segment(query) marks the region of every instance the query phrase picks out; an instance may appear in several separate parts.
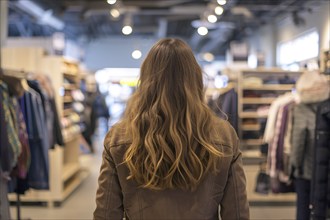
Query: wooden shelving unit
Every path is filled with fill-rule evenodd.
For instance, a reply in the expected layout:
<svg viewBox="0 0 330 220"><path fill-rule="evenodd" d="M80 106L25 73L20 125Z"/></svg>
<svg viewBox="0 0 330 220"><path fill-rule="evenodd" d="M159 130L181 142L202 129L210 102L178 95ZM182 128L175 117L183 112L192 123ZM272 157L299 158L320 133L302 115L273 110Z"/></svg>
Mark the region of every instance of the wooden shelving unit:
<svg viewBox="0 0 330 220"><path fill-rule="evenodd" d="M68 105L74 100L70 95L71 91L78 88L77 84L80 80L79 71L79 66L77 62L67 60L60 56L45 56L42 48L5 48L2 52L3 54L2 65L7 68L48 75L52 82L55 93L55 100L60 118L70 116L73 112L73 108L64 109L64 104ZM89 174L88 168L82 167L80 163L80 141L81 135L77 132L65 139L65 147L57 146L53 149L49 149L49 190L35 190L31 189L21 196L21 202L44 202L51 206L64 201L82 182ZM8 198L12 201L16 201L16 194L10 194ZM72 83L68 84L64 84L64 78L69 78ZM64 90L68 92L63 96L60 91Z"/></svg>
<svg viewBox="0 0 330 220"><path fill-rule="evenodd" d="M238 104L239 126L239 135L241 142L241 146L245 156L251 155L255 155L255 153L251 154L249 152L260 151L260 146L264 144L262 140L264 129L264 125L266 122L268 115L267 111L258 111L259 106L260 107L268 108L274 100L280 95L290 91L294 88L294 84L279 84L281 83L274 84L274 81L281 79L287 76L296 80L300 77L301 72L294 72L275 69L247 69L241 71L238 77ZM258 77L265 83L261 85L246 85L245 80L249 77ZM273 81L272 84L265 84L267 80ZM254 97L251 97L251 93Z"/></svg>
<svg viewBox="0 0 330 220"><path fill-rule="evenodd" d="M330 76L330 50L328 50L324 51L321 55L320 62L321 60L321 71L325 74Z"/></svg>

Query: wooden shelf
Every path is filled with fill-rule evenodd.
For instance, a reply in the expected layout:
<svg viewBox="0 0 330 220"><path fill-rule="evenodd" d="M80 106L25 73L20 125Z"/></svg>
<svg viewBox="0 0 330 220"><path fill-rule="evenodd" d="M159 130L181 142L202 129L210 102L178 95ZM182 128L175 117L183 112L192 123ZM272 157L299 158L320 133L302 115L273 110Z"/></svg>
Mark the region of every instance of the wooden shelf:
<svg viewBox="0 0 330 220"><path fill-rule="evenodd" d="M73 90L77 89L77 86L74 84L64 84L63 87L65 90Z"/></svg>
<svg viewBox="0 0 330 220"><path fill-rule="evenodd" d="M263 143L262 139L244 139L246 140L242 140L242 144L245 145L262 145Z"/></svg>
<svg viewBox="0 0 330 220"><path fill-rule="evenodd" d="M72 77L78 77L78 74L74 73L67 72L63 72L64 77L65 76Z"/></svg>
<svg viewBox="0 0 330 220"><path fill-rule="evenodd" d="M63 197L65 198L69 196L83 181L85 179L89 176L90 172L87 170L82 170L64 189L63 193Z"/></svg>
<svg viewBox="0 0 330 220"><path fill-rule="evenodd" d="M241 118L267 118L267 115L261 115L256 112L241 112L240 115Z"/></svg>
<svg viewBox="0 0 330 220"><path fill-rule="evenodd" d="M63 168L62 179L63 182L67 181L70 178L78 172L81 168L79 163L67 163L69 164L65 164Z"/></svg>
<svg viewBox="0 0 330 220"><path fill-rule="evenodd" d="M73 102L73 98L69 96L64 96L63 99L64 104L65 103L69 103Z"/></svg>
<svg viewBox="0 0 330 220"><path fill-rule="evenodd" d="M244 124L241 126L242 130L247 131L259 131L261 127L260 124L250 124L244 125Z"/></svg>
<svg viewBox="0 0 330 220"><path fill-rule="evenodd" d="M270 91L289 91L293 89L295 85L293 84L265 84L261 86L243 86L242 90L253 90Z"/></svg>
<svg viewBox="0 0 330 220"><path fill-rule="evenodd" d="M70 115L70 114L74 113L73 109L71 108L67 109L64 109L63 111L63 115L66 116Z"/></svg>
<svg viewBox="0 0 330 220"><path fill-rule="evenodd" d="M259 98L243 98L242 100L242 104L270 104L277 98L270 97L272 98L265 97L261 97Z"/></svg>
<svg viewBox="0 0 330 220"><path fill-rule="evenodd" d="M81 133L76 133L72 134L68 137L70 138L65 138L64 142L67 143L71 142L77 139L77 137L78 139L80 135L79 134Z"/></svg>

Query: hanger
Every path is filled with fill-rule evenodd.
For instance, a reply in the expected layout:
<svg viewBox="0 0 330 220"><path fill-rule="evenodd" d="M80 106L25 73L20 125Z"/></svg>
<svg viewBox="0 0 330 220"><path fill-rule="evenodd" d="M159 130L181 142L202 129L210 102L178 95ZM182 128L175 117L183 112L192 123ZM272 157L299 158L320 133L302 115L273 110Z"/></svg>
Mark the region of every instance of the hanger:
<svg viewBox="0 0 330 220"><path fill-rule="evenodd" d="M21 79L21 83L22 87L25 91L28 91L30 87L29 86L26 79Z"/></svg>

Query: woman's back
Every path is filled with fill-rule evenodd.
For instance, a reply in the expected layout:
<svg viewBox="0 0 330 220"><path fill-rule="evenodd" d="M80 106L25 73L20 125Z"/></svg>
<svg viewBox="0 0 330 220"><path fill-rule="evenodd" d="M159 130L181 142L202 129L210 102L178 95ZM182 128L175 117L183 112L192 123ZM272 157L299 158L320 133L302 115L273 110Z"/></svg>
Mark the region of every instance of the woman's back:
<svg viewBox="0 0 330 220"><path fill-rule="evenodd" d="M94 213L94 219L122 219L125 211L127 218L132 220L137 219L219 219L218 210L219 204L221 207L221 215L222 219L249 219L248 203L246 198L245 177L242 166L241 154L238 148L238 140L235 131L226 121L219 119L217 127L223 133L219 139L218 147L224 152L224 157L219 161L219 172L215 174L209 173L194 192L177 189L170 189L158 191L142 188L133 180L126 180L129 173L127 166L121 162L130 142L131 137L125 136L125 129L119 124L113 127L107 135L104 143L105 149L103 155L105 159L102 164L97 195L97 208Z"/></svg>
<svg viewBox="0 0 330 220"><path fill-rule="evenodd" d="M103 158L97 195L97 207L94 214L94 219L120 219L123 215L124 209L128 219L218 219L218 206L221 206L221 219L248 219L249 213L246 196L245 181L237 135L229 123L216 117L212 111L208 108L204 100L203 78L201 69L197 63L191 50L183 41L176 39L163 39L153 46L142 65L139 86L128 102L124 116L120 122L111 129L105 140Z"/></svg>

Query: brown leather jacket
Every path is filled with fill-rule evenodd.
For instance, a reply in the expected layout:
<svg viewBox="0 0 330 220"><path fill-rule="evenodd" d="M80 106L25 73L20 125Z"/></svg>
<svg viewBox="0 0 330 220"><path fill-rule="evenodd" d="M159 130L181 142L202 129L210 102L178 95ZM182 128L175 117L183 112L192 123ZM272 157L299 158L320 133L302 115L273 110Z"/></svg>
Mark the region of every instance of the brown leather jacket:
<svg viewBox="0 0 330 220"><path fill-rule="evenodd" d="M201 219L241 220L249 219L249 209L246 192L246 181L244 172L242 166L242 161L238 138L233 128L225 120L219 120L218 127L222 134L219 138L219 147L224 150L225 155L219 164L219 172L216 174L209 173L194 192L170 189L161 191L154 191L139 187L135 181L125 179L129 172L127 167L121 163L124 154L130 141L130 137L124 137L124 129L119 124L113 127L107 135L104 142L104 146L103 159L98 182L99 184L96 197L96 202L97 206L94 215L94 220L120 220L124 218L124 211L126 219L132 220L137 219L164 219L168 220L173 219L182 219L197 220Z"/></svg>

